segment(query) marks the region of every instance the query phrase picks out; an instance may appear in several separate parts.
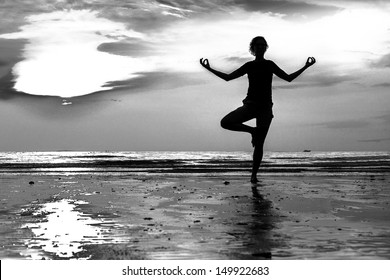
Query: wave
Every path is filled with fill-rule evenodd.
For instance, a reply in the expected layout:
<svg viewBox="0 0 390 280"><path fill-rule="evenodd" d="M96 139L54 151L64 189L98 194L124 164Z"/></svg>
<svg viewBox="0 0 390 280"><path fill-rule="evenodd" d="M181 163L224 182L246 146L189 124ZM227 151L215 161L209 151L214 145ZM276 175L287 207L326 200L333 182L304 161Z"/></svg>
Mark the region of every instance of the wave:
<svg viewBox="0 0 390 280"><path fill-rule="evenodd" d="M187 174L191 173L196 174L227 173L235 174L249 172L252 164L250 153L244 152L28 152L24 153L0 153L0 172L4 173L67 172L105 172L165 174ZM384 174L390 173L390 154L386 152L332 152L300 153L270 152L265 154L264 160L259 172L268 173L304 174L345 173L377 173Z"/></svg>

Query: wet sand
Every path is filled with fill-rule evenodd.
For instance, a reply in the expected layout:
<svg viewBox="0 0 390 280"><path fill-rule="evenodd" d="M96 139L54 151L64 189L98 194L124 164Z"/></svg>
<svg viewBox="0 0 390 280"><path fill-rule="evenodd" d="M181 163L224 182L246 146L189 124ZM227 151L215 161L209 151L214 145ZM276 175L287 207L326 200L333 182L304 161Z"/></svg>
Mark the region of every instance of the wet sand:
<svg viewBox="0 0 390 280"><path fill-rule="evenodd" d="M2 174L1 180L0 223L0 259L153 259L232 259L236 260L257 259L390 259L390 192L388 175L342 176L265 176L258 185L252 185L243 176L176 176L144 177L83 174L66 176L24 174L19 176Z"/></svg>

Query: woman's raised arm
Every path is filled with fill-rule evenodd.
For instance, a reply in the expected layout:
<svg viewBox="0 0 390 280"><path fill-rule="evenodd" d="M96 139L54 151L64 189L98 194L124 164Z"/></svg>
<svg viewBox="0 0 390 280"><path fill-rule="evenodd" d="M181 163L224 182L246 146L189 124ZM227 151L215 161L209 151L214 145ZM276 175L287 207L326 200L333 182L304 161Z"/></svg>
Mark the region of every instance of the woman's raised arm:
<svg viewBox="0 0 390 280"><path fill-rule="evenodd" d="M220 78L226 81L229 81L237 78L242 76L247 73L246 72L245 65L244 65L236 70L229 74L219 71L216 70L212 68L211 67L209 63L208 59L205 59L201 58L200 60L200 64L209 71Z"/></svg>
<svg viewBox="0 0 390 280"><path fill-rule="evenodd" d="M303 67L297 71L291 74L288 74L285 72L275 64L274 65L274 71L273 69L274 74L280 78L289 82L293 81L296 78L300 75L308 68L313 65L316 61L314 57L309 57Z"/></svg>

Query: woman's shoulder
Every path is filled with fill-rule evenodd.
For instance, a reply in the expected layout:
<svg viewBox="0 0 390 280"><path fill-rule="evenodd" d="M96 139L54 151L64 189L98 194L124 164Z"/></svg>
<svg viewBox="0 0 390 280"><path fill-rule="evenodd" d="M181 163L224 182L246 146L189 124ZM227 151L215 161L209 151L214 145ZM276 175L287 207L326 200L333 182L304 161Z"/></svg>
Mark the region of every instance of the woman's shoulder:
<svg viewBox="0 0 390 280"><path fill-rule="evenodd" d="M246 62L242 65L244 66L247 65L252 65L255 61L256 60L251 60Z"/></svg>
<svg viewBox="0 0 390 280"><path fill-rule="evenodd" d="M266 59L265 58L265 62L268 64L273 65L275 64L274 61Z"/></svg>
<svg viewBox="0 0 390 280"><path fill-rule="evenodd" d="M272 67L276 64L271 60L265 59L260 61L254 60L250 61L244 64L245 65L256 67L260 67L258 66L265 67L263 66L268 67Z"/></svg>
<svg viewBox="0 0 390 280"><path fill-rule="evenodd" d="M276 63L274 61L270 60L265 60L266 62L267 67L273 70L274 68L275 70Z"/></svg>
<svg viewBox="0 0 390 280"><path fill-rule="evenodd" d="M268 59L264 59L259 61L255 59L247 62L245 63L254 63L252 64L257 63L263 63L270 64L274 64L274 62L272 60Z"/></svg>

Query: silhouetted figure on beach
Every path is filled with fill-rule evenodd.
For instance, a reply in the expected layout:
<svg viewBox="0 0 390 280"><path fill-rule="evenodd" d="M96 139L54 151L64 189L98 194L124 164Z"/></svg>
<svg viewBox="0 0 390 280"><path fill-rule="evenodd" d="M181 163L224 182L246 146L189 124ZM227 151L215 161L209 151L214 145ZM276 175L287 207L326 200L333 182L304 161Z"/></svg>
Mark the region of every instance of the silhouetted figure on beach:
<svg viewBox="0 0 390 280"><path fill-rule="evenodd" d="M225 81L229 81L240 77L247 73L248 76L249 86L246 98L243 101L243 105L225 116L221 121L221 126L226 129L234 131L240 131L252 134L252 144L254 147L251 183L257 183L257 173L263 157L263 145L273 117L272 106L273 108L272 95L272 80L273 74L284 80L290 82L296 78L308 68L313 65L316 61L314 57L309 57L306 62L305 66L292 74L288 74L278 67L273 61L265 59L264 55L268 47L268 45L264 37L259 36L252 39L249 50L255 56L255 60L246 63L236 70L229 74L224 73L211 68L208 59L200 59L201 65L211 72ZM244 124L243 123L256 118L256 127L252 127Z"/></svg>

